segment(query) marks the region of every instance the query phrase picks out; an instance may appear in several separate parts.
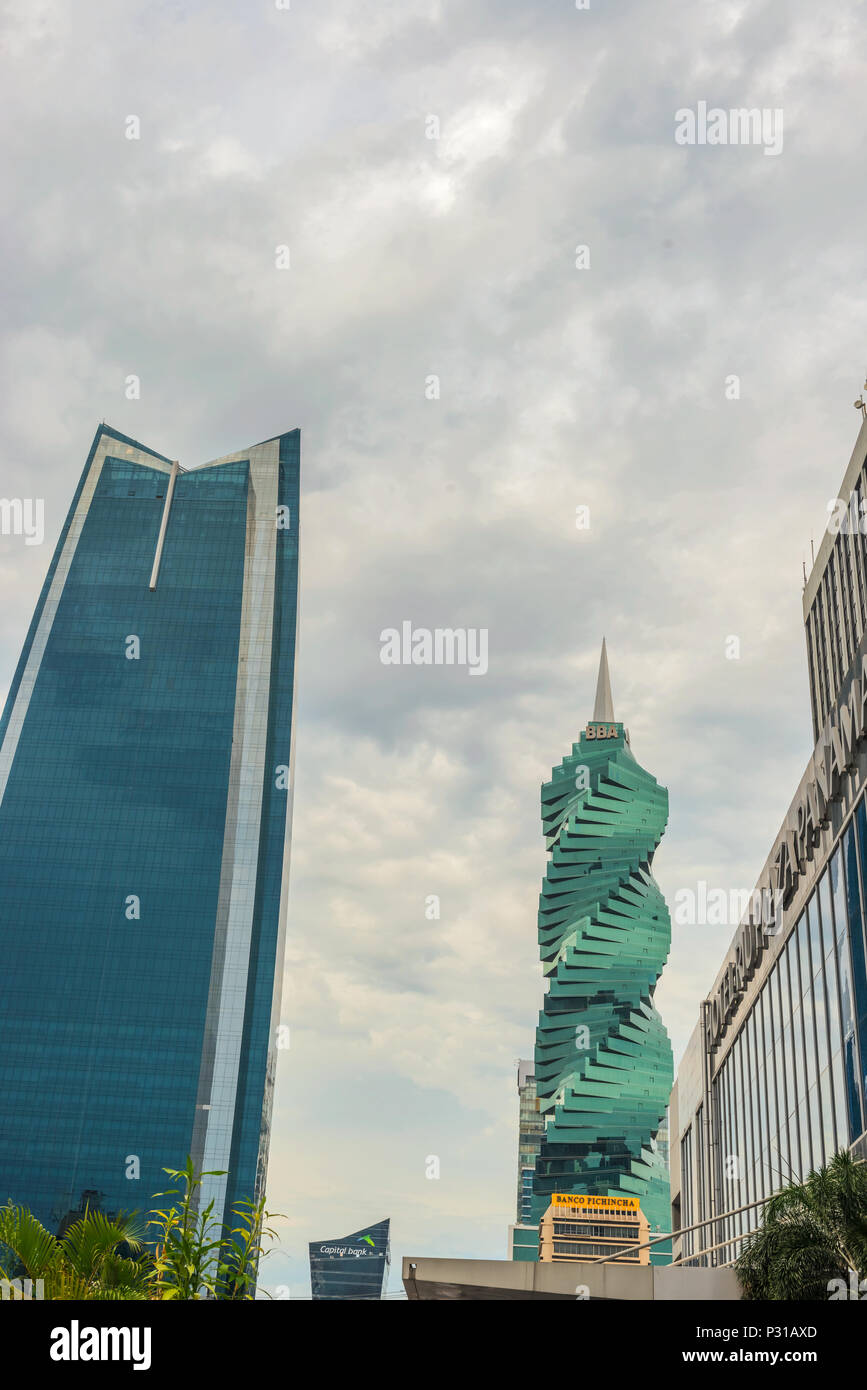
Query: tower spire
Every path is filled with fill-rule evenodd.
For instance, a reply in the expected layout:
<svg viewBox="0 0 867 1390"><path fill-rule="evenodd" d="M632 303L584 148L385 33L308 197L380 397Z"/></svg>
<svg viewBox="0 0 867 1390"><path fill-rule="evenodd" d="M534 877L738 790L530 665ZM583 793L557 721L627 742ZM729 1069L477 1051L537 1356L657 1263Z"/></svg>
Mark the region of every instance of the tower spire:
<svg viewBox="0 0 867 1390"><path fill-rule="evenodd" d="M613 703L608 664L606 642L603 637L593 716L593 721L611 724L615 722Z"/></svg>

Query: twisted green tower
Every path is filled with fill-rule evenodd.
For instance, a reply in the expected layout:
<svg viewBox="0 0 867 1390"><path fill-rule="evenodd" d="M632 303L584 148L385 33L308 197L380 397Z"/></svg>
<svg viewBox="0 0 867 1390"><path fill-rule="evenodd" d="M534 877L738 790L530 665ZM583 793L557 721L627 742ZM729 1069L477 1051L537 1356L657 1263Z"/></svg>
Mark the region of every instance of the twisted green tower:
<svg viewBox="0 0 867 1390"><path fill-rule="evenodd" d="M652 999L670 948L670 917L661 892L651 873L652 860L668 819L668 792L635 762L624 725L615 721L604 640L593 719L541 792L542 823L550 858L540 897L538 926L541 960L550 985L539 1020L535 1052L537 1091L546 1128L534 1175L533 1220L539 1222L555 1192L638 1197L653 1232L671 1229L667 1154L659 1140L673 1079L673 1059L668 1035ZM667 1242L653 1248L653 1263L667 1262L671 1251Z"/></svg>

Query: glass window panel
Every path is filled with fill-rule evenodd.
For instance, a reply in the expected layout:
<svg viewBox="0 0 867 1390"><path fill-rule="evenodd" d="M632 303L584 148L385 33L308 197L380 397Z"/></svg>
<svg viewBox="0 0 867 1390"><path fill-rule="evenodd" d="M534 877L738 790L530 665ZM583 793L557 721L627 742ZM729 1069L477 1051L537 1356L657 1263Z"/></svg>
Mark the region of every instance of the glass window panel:
<svg viewBox="0 0 867 1390"><path fill-rule="evenodd" d="M744 1201L744 1184L746 1164L744 1125L744 1109L742 1079L740 1060L740 1038L738 1038L732 1050L732 1066L734 1118L736 1141L738 1183L734 1205L739 1207ZM740 1231L740 1216L736 1222L736 1229Z"/></svg>
<svg viewBox="0 0 867 1390"><path fill-rule="evenodd" d="M776 1070L771 1031L771 1015L772 983L769 979L762 992L762 1014L764 1041L764 1069L767 1099L767 1132L768 1192L773 1191L776 1185L773 1170L779 1166L774 1143L779 1144L776 1099Z"/></svg>
<svg viewBox="0 0 867 1390"><path fill-rule="evenodd" d="M848 916L846 901L847 863L854 858L854 837L850 827L845 839L832 858L830 869L836 939L836 959L838 980L841 1034L843 1039L842 1061L846 1093L847 1124L850 1144L862 1133L862 1105L859 1078L859 1060L855 1029L855 999L852 978L852 964L849 941ZM848 847L848 854L844 859L844 847ZM860 904L858 904L858 917L860 921Z"/></svg>
<svg viewBox="0 0 867 1390"><path fill-rule="evenodd" d="M791 1083L788 1087L789 1134L792 1168L796 1174L801 1175L806 1150L802 1146L808 1143L808 1132L805 1128L806 1112L804 1107L803 1116L799 1113L799 1103L804 1106L806 1096L801 1012L800 1005L796 938L791 936L781 956L781 995L785 1011L786 999L790 1000L789 1013L783 1029L784 1050L787 1076ZM797 1000L796 1008L791 1006Z"/></svg>
<svg viewBox="0 0 867 1390"><path fill-rule="evenodd" d="M717 1184L721 1209L725 1210L726 1202L724 1181L725 1121L725 1106L722 1075L718 1074L713 1086L714 1110L714 1119L717 1129L716 1169L712 1180ZM725 1235L724 1223L719 1232L719 1239Z"/></svg>
<svg viewBox="0 0 867 1390"><path fill-rule="evenodd" d="M783 1069L786 1080L787 1105L786 1103L787 1118L791 1118L796 1108L797 1100L797 1095L794 1083L794 1055L792 1040L791 1024L787 1023L783 1031L782 1043Z"/></svg>
<svg viewBox="0 0 867 1390"><path fill-rule="evenodd" d="M743 1100L739 1059L739 1040L732 1049L733 1111L733 1125L735 1145L737 1182L733 1189L733 1206L736 1208L742 1205L745 1199L743 1195L744 1186L745 1152L743 1125ZM741 1218L739 1214L735 1219L735 1229L739 1234L741 1227Z"/></svg>
<svg viewBox="0 0 867 1390"><path fill-rule="evenodd" d="M730 1054L727 1064L726 1073L726 1086L728 1109L728 1145L727 1149L728 1165L728 1179L726 1193L726 1206L729 1211L737 1207L739 1186L737 1182L737 1155L738 1151L735 1107L734 1063ZM736 1227L736 1218L732 1217L729 1222L729 1237L734 1236Z"/></svg>
<svg viewBox="0 0 867 1390"><path fill-rule="evenodd" d="M794 1098L802 1099L805 1095L805 1061L803 1045L803 1025L801 1005L799 994L799 979L797 965L796 947L793 938L789 944L791 949L787 950L790 990L792 1001L791 1026L791 1035L794 1071Z"/></svg>
<svg viewBox="0 0 867 1390"><path fill-rule="evenodd" d="M843 938L838 938L836 955L838 970L841 1013L841 1033L844 1039L855 1035L855 1015L848 934L844 932Z"/></svg>
<svg viewBox="0 0 867 1390"><path fill-rule="evenodd" d="M801 944L802 960L802 990L806 980L811 980L820 967L823 956L818 897L815 893L807 904L806 913L806 919L808 926L805 936L809 936L809 965L806 958L805 949L805 942Z"/></svg>
<svg viewBox="0 0 867 1390"><path fill-rule="evenodd" d="M832 948L834 940L834 929L831 898L830 874L827 868L823 873L819 885L818 894L821 912L821 920L823 943L823 955L827 955Z"/></svg>
<svg viewBox="0 0 867 1390"><path fill-rule="evenodd" d="M775 1048L780 1041L783 1023L780 996L781 992L779 970L779 963L777 963L771 973L770 979L773 986L771 992L772 1036L772 1042Z"/></svg>
<svg viewBox="0 0 867 1390"><path fill-rule="evenodd" d="M757 1133L759 1175L760 1179L756 1196L765 1196L767 1191L767 1154L769 1133L768 1128L766 1084L764 1056L762 1012L758 1011L754 1014L753 1027L753 1063L758 1099L757 1113L758 1119Z"/></svg>
<svg viewBox="0 0 867 1390"><path fill-rule="evenodd" d="M802 999L803 1033L806 1062L806 1084L808 1092L816 1083L818 1075L816 1049L816 1041L814 1023L814 1012L812 983L808 978L806 991Z"/></svg>
<svg viewBox="0 0 867 1390"><path fill-rule="evenodd" d="M828 1013L826 1005L825 988L825 975L823 970L813 979L813 1008L816 1037L817 1063L819 1074L828 1066L830 1056L828 1034Z"/></svg>
<svg viewBox="0 0 867 1390"><path fill-rule="evenodd" d="M754 1095L752 1090L749 1060L749 1051L747 1030L746 1025L741 1031L739 1050L739 1059L743 1100L744 1188L743 1202L751 1201L754 1196L754 1177L755 1149L753 1131L754 1111Z"/></svg>
<svg viewBox="0 0 867 1390"><path fill-rule="evenodd" d="M764 1051L762 1037L762 1011L760 1006L753 1010L749 1022L750 1060L753 1096L755 1100L754 1119L755 1168L756 1176L755 1191L757 1198L765 1196L766 1184L767 1142L767 1123L764 1069Z"/></svg>
<svg viewBox="0 0 867 1390"><path fill-rule="evenodd" d="M731 1166L731 1158L733 1146L731 1136L731 1116L729 1070L729 1064L727 1060L722 1073L722 1129L720 1150L721 1156L721 1186L723 1210L727 1212L736 1204L732 1201ZM725 1218L723 1235L726 1240L732 1235L732 1224L730 1216Z"/></svg>
<svg viewBox="0 0 867 1390"><path fill-rule="evenodd" d="M795 1117L798 1131L799 1151L799 1157L797 1166L793 1165L800 1180L806 1179L810 1166L809 1116L807 1099L804 1095L797 1108Z"/></svg>
<svg viewBox="0 0 867 1390"><path fill-rule="evenodd" d="M744 1103L746 1166L746 1194L743 1201L751 1201L756 1197L755 1176L755 1168L757 1156L755 1128L756 1124L756 1095L750 1057L749 1033L746 1022L742 1032L742 1063ZM745 1219L749 1225L748 1214Z"/></svg>
<svg viewBox="0 0 867 1390"><path fill-rule="evenodd" d="M822 1166L824 1154L823 1154L819 1092L818 1081L809 1089L807 1109L809 1114L811 1138L810 1157L810 1166L813 1171Z"/></svg>
<svg viewBox="0 0 867 1390"><path fill-rule="evenodd" d="M855 1038L852 1034L845 1040L843 1050L844 1071L846 1079L847 1101L850 1144L860 1136L863 1127L861 1103L858 1082L858 1062Z"/></svg>
<svg viewBox="0 0 867 1390"><path fill-rule="evenodd" d="M850 1137L847 1083L842 1048L832 1056L831 1065L833 1103L837 1148L845 1147L851 1142Z"/></svg>
<svg viewBox="0 0 867 1390"><path fill-rule="evenodd" d="M832 1054L840 1049L842 1042L836 950L834 948L834 939L832 934L832 948L829 954L825 956L824 971L826 1004L829 1039L829 1046Z"/></svg>
<svg viewBox="0 0 867 1390"><path fill-rule="evenodd" d="M730 1062L726 1061L722 1079L723 1089L724 1136L721 1142L722 1177L721 1186L723 1210L728 1211L736 1204L732 1201L731 1158L733 1146L731 1136ZM722 1234L727 1238L731 1235L731 1219L727 1217Z"/></svg>
<svg viewBox="0 0 867 1390"><path fill-rule="evenodd" d="M803 913L799 921L797 928L790 940L789 944L798 961L799 981L797 984L790 959L790 979L793 1002L800 995L804 994L810 983L812 978L810 967L809 931L807 914Z"/></svg>
<svg viewBox="0 0 867 1390"><path fill-rule="evenodd" d="M705 1176L704 1149L706 1138L704 1132L704 1116L703 1105L700 1105L696 1113L696 1131L697 1139L696 1162L696 1190L695 1194L696 1220L701 1221L705 1216L704 1180ZM712 1244L712 1241L703 1240L703 1244Z"/></svg>
<svg viewBox="0 0 867 1390"><path fill-rule="evenodd" d="M862 1104L867 1105L867 974L862 919L852 824L850 823L844 842L847 883L847 904L849 911L849 930L856 1015L856 1034L861 1067L860 1080ZM862 878L867 869L867 816L863 799L858 806L856 815Z"/></svg>
<svg viewBox="0 0 867 1390"><path fill-rule="evenodd" d="M833 1100L831 1089L832 1078L828 1032L828 1014L826 1002L826 980L824 967L813 979L813 1009L819 1083L819 1093L822 1130L822 1149L821 1160L823 1161L835 1151L835 1124ZM823 959L823 967L828 963Z"/></svg>
<svg viewBox="0 0 867 1390"><path fill-rule="evenodd" d="M785 1050L781 1031L775 1033L773 1045L778 1120L777 1133L777 1145L779 1177L787 1171L791 1162L791 1154L788 1121L788 1089L790 1085L791 1071L787 1071ZM782 973L778 963L771 975L772 1001L778 1022L781 1018L782 1012L781 994L782 988Z"/></svg>
<svg viewBox="0 0 867 1390"><path fill-rule="evenodd" d="M837 1142L835 1136L835 1120L834 1103L832 1091L832 1075L830 1065L819 1075L819 1093L824 1147L820 1162L827 1162L833 1155L837 1148Z"/></svg>
<svg viewBox="0 0 867 1390"><path fill-rule="evenodd" d="M692 1129L690 1126L681 1141L681 1178L682 1212L681 1220L683 1228L687 1228L693 1224L693 1206L692 1201L693 1179L692 1150ZM683 1236L683 1252L689 1255L692 1251L692 1235L688 1233Z"/></svg>
<svg viewBox="0 0 867 1390"><path fill-rule="evenodd" d="M845 877L842 854L842 848L838 846L831 859L830 864L831 889L834 909L835 929L838 939L845 933L847 920L845 900Z"/></svg>

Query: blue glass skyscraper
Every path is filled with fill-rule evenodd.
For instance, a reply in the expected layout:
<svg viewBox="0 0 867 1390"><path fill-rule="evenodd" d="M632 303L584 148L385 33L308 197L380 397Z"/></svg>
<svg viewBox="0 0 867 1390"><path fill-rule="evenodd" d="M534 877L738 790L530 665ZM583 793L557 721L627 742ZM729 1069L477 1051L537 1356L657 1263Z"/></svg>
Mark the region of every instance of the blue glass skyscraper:
<svg viewBox="0 0 867 1390"><path fill-rule="evenodd" d="M297 613L300 433L296 430L189 471L103 425L97 432L40 595L0 723L0 1203L12 1198L54 1228L87 1200L107 1211L145 1209L166 1184L164 1166L180 1167L189 1153L199 1168L228 1170L203 1189L220 1218L237 1198L258 1198L264 1187L278 1030L292 807L294 681Z"/></svg>

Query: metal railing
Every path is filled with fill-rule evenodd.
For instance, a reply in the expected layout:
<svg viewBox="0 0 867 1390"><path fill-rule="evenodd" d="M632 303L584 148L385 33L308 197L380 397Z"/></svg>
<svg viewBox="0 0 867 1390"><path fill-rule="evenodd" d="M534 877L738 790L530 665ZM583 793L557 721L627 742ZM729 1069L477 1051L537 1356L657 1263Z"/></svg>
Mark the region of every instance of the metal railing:
<svg viewBox="0 0 867 1390"><path fill-rule="evenodd" d="M769 1198L763 1198L730 1210L722 1212L686 1227L681 1227L676 1231L659 1234L646 1241L633 1243L620 1247L616 1254L596 1257L586 1263L600 1263L613 1261L616 1257L630 1251L636 1253L652 1246L716 1224L749 1210L768 1205ZM747 1233L742 1232L715 1245L679 1256L672 1264L682 1264L686 1261L696 1260L723 1247L744 1239Z"/></svg>

